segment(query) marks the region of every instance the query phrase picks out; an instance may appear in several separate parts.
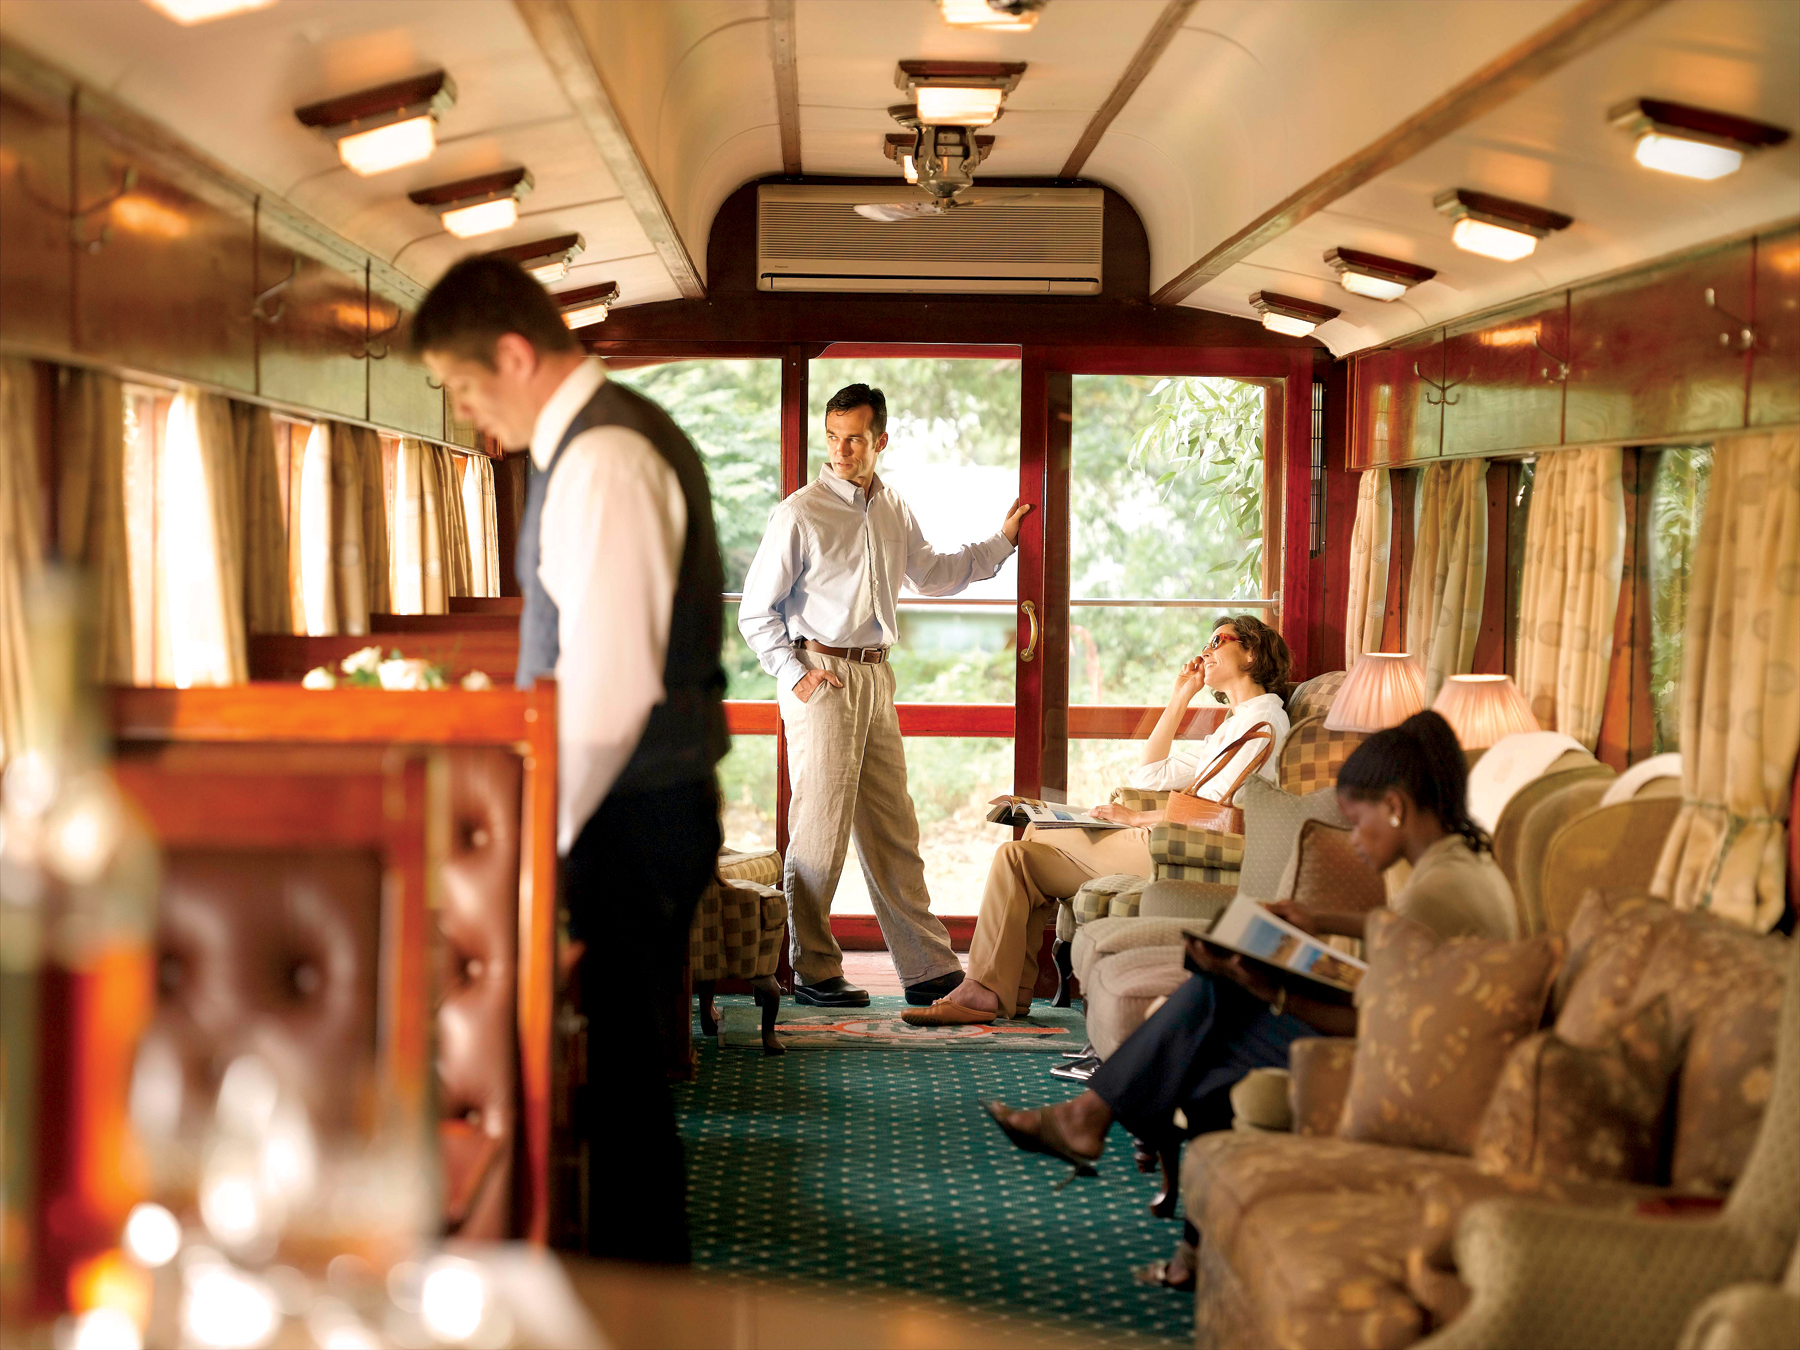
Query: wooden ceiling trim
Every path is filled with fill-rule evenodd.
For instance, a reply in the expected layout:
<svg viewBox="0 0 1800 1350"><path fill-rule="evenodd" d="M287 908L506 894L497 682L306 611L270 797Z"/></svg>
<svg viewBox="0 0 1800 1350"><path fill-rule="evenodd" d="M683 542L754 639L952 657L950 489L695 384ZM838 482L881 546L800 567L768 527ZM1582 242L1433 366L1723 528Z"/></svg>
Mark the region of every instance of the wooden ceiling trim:
<svg viewBox="0 0 1800 1350"><path fill-rule="evenodd" d="M683 299L704 298L705 286L663 198L614 105L587 39L567 0L514 0L515 6L582 123L594 141L622 193Z"/></svg>
<svg viewBox="0 0 1800 1350"><path fill-rule="evenodd" d="M1531 85L1620 32L1662 5L1665 0L1585 0L1380 137L1310 182L1202 255L1153 294L1152 304L1176 305L1202 286L1329 205L1526 90Z"/></svg>
<svg viewBox="0 0 1800 1350"><path fill-rule="evenodd" d="M1069 179L1076 178L1108 128L1130 100L1178 32L1197 0L1169 0L1163 11L1106 100L1092 117L1059 173L1058 178Z"/></svg>
<svg viewBox="0 0 1800 1350"><path fill-rule="evenodd" d="M770 48L776 96L783 175L794 176L802 175L801 142L799 111L795 0L768 0L770 32Z"/></svg>

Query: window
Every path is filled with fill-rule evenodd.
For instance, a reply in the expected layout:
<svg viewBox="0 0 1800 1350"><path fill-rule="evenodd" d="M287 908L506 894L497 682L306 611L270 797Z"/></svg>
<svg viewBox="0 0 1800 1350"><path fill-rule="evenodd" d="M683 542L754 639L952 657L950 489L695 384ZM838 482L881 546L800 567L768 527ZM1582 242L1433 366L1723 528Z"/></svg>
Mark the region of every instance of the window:
<svg viewBox="0 0 1800 1350"><path fill-rule="evenodd" d="M1686 618L1688 587L1696 543L1702 523L1712 463L1712 447L1668 448L1658 454L1652 489L1650 559L1651 585L1651 691L1655 725L1654 749L1658 753L1680 749L1680 690L1682 641Z"/></svg>

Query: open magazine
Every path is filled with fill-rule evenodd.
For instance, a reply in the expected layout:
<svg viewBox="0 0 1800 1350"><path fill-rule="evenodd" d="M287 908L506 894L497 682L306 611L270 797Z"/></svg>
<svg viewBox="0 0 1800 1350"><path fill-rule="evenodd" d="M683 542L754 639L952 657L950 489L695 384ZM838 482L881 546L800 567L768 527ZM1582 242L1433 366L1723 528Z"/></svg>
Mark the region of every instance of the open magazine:
<svg viewBox="0 0 1800 1350"><path fill-rule="evenodd" d="M1328 945L1323 939L1313 936L1274 915L1254 898L1239 894L1207 933L1191 935L1221 953L1241 955L1263 966L1292 986L1297 978L1306 982L1304 991L1338 1002L1353 992L1367 969L1366 963Z"/></svg>
<svg viewBox="0 0 1800 1350"><path fill-rule="evenodd" d="M1115 822L1099 819L1066 806L1020 796L1004 795L991 800L986 819L990 822L1019 827L1035 825L1042 829L1081 828L1110 830L1128 828Z"/></svg>

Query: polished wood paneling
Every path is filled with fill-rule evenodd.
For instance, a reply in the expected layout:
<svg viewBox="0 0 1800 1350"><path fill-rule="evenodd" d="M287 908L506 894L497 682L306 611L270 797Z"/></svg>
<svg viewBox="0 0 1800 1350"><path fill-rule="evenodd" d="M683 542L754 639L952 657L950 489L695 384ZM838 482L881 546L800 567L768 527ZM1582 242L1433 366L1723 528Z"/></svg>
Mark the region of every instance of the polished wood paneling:
<svg viewBox="0 0 1800 1350"><path fill-rule="evenodd" d="M1715 288L1719 308L1732 316L1749 316L1753 245L1745 241L1570 291L1569 316L1571 373L1568 381L1564 441L1571 444L1654 438L1743 427L1746 409L1746 356L1737 342L1738 325L1705 304L1705 290Z"/></svg>
<svg viewBox="0 0 1800 1350"><path fill-rule="evenodd" d="M1567 360L1567 293L1558 292L1446 330L1444 363L1455 386L1444 406L1443 455L1479 455L1517 448L1551 446L1561 443L1563 400L1562 363Z"/></svg>
<svg viewBox="0 0 1800 1350"><path fill-rule="evenodd" d="M1754 329L1756 337L1752 358L1749 423L1755 427L1800 421L1800 225L1756 240Z"/></svg>
<svg viewBox="0 0 1800 1350"><path fill-rule="evenodd" d="M1351 467L1359 469L1398 464L1439 455L1442 438L1442 396L1425 382L1444 383L1444 347L1440 330L1433 330L1406 343L1357 356L1355 362Z"/></svg>
<svg viewBox="0 0 1800 1350"><path fill-rule="evenodd" d="M366 261L362 256L336 247L266 209L260 213L257 264L260 393L266 397L360 420L368 416L367 336L368 304Z"/></svg>
<svg viewBox="0 0 1800 1350"><path fill-rule="evenodd" d="M0 296L0 336L10 343L56 351L68 350L71 342L71 230L85 223L70 220L70 95L67 89L8 63L0 66L0 203Z"/></svg>
<svg viewBox="0 0 1800 1350"><path fill-rule="evenodd" d="M84 206L119 194L109 206L84 218L81 247L75 249L75 346L83 356L253 393L256 384L255 339L250 315L255 200L242 189L165 148L153 146L99 118L78 114L75 127L75 200Z"/></svg>
<svg viewBox="0 0 1800 1350"><path fill-rule="evenodd" d="M444 401L441 390L429 384L427 371L409 352L411 319L424 296L417 286L380 264L370 263L369 302L368 419L380 425L438 440L444 436Z"/></svg>
<svg viewBox="0 0 1800 1350"><path fill-rule="evenodd" d="M312 668L323 665L335 671L342 659L371 644L401 648L405 655L442 665L449 679L458 680L472 671L482 671L498 684L511 684L517 664L518 636L516 618L508 630L455 629L432 632L376 633L369 636L336 635L314 636L279 634L251 634L246 639L249 676L254 681L298 682Z"/></svg>

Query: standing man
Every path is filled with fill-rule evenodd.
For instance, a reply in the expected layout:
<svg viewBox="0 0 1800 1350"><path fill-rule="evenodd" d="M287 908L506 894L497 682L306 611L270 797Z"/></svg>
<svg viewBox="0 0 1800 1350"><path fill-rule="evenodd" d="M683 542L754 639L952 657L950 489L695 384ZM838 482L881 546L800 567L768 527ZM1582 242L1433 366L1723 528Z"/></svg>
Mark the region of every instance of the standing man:
<svg viewBox="0 0 1800 1350"><path fill-rule="evenodd" d="M464 416L508 447L529 446L531 473L514 566L524 597L517 681L523 688L544 674L557 680L558 849L564 858L562 898L587 953L580 967L584 1005L597 1022L588 1042L588 1250L596 1255L669 1264L688 1261L684 1164L666 1077L677 1017L687 1015L678 995L694 907L714 873L721 836L714 766L729 746L721 702L722 573L705 470L691 443L663 410L628 388L608 382L602 364L586 357L547 292L512 262L478 256L452 266L422 304L413 325L413 345Z"/></svg>
<svg viewBox="0 0 1800 1350"><path fill-rule="evenodd" d="M791 791L784 884L789 904L797 1002L827 1007L867 1006L870 996L843 979L841 950L830 929L829 913L851 836L855 839L875 913L910 1004L927 1005L959 985L963 973L943 925L930 911L914 807L909 796L888 651L898 638L896 597L903 578L927 596L949 595L996 574L1012 552L1028 505L1015 500L998 534L953 552L939 554L928 544L909 506L875 474L877 458L887 445L885 397L865 384L853 384L832 395L826 410L827 467L816 480L778 504L745 581L739 620L741 634L777 683Z"/></svg>

